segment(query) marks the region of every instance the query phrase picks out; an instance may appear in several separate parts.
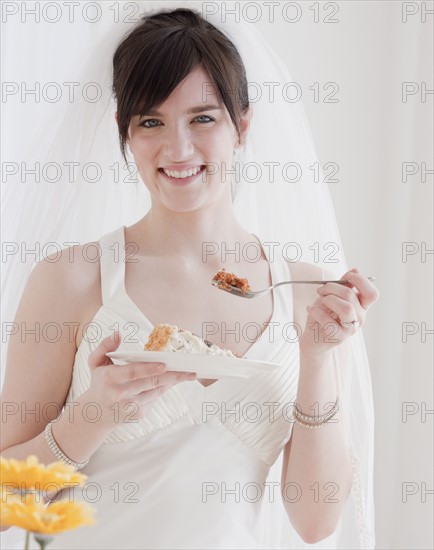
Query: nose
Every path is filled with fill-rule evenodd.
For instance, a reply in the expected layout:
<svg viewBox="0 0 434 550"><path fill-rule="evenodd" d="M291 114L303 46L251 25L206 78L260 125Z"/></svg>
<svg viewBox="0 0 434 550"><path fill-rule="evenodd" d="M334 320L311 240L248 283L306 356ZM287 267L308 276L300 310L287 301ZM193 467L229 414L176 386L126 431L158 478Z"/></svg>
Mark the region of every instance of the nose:
<svg viewBox="0 0 434 550"><path fill-rule="evenodd" d="M167 158L174 162L183 161L191 157L194 152L194 146L189 128L185 126L186 125L181 123L167 130L165 142L165 153Z"/></svg>

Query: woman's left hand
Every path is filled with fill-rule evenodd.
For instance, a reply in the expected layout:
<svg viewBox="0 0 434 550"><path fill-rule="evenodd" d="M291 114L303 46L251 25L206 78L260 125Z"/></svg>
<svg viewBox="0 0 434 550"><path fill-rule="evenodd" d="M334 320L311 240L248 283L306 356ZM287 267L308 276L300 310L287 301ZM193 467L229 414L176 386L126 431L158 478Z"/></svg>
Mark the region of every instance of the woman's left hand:
<svg viewBox="0 0 434 550"><path fill-rule="evenodd" d="M329 354L335 346L339 345L355 333L364 324L369 307L378 300L380 295L377 289L366 276L360 274L358 270L354 268L343 275L340 280L348 280L350 284L346 285L335 283L326 283L317 289L318 297L312 305L307 307L308 314L305 329L300 340L300 347L301 353L308 357Z"/></svg>

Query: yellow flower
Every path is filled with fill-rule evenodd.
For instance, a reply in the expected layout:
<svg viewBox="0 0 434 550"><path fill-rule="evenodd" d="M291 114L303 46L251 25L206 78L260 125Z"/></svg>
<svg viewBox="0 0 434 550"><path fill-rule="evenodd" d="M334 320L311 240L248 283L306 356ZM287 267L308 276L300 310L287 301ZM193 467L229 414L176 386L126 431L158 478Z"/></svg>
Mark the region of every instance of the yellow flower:
<svg viewBox="0 0 434 550"><path fill-rule="evenodd" d="M0 521L2 525L16 526L35 533L54 534L68 530L77 528L84 525L92 525L95 523L94 514L94 510L87 502L70 502L65 500L53 503L46 506L40 497L34 494L27 494L22 496L10 495L6 502L2 502Z"/></svg>
<svg viewBox="0 0 434 550"><path fill-rule="evenodd" d="M22 461L0 457L0 481L1 485L11 487L23 491L34 489L42 491L48 490L60 490L65 487L78 484L82 485L87 478L85 475L75 472L74 468L60 461L45 466L39 462L37 456L31 455L26 460Z"/></svg>

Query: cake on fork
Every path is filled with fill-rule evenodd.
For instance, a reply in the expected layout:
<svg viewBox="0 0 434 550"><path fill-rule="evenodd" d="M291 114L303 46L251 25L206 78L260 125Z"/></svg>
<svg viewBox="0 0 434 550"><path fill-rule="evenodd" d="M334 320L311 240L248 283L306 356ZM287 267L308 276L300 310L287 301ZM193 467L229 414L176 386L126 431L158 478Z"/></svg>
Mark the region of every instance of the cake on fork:
<svg viewBox="0 0 434 550"><path fill-rule="evenodd" d="M246 278L241 278L237 276L233 273L229 273L222 269L215 274L212 280L218 282L218 288L225 289L229 290L231 286L235 287L243 292L247 292L251 290L251 288Z"/></svg>

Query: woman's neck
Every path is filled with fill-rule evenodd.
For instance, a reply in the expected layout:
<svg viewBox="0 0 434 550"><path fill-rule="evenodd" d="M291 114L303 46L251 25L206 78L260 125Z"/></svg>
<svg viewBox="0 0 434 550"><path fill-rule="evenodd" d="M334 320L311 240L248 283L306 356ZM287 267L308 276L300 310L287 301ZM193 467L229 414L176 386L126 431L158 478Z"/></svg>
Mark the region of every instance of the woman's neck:
<svg viewBox="0 0 434 550"><path fill-rule="evenodd" d="M184 262L191 263L198 263L205 262L217 265L221 265L226 261L234 260L238 250L238 257L245 244L254 240L250 233L241 226L232 207L223 210L210 207L190 212L175 212L154 207L138 222L129 228L127 239L137 243L140 254L155 256L170 256Z"/></svg>

